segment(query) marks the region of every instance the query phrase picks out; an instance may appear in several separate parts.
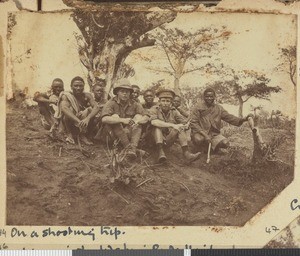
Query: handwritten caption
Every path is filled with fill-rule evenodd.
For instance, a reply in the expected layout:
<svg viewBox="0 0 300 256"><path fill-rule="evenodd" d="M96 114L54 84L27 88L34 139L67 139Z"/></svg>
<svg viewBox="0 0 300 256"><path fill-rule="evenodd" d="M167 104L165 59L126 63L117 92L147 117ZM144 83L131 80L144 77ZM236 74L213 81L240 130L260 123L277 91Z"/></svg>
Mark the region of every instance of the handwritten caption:
<svg viewBox="0 0 300 256"><path fill-rule="evenodd" d="M181 247L170 245L169 246L157 244L153 244L151 245L143 245L144 249L156 250L163 249L176 250L189 249L193 249L192 245L185 244L184 246L179 246ZM125 243L121 244L123 245L95 245L97 246L92 248L94 249L98 248L100 251L119 250L133 250ZM79 247L67 245L65 249L74 250L82 250L89 249L82 245ZM203 249L214 249L214 245L209 245L203 244L202 247ZM0 250L4 250L9 248L4 243L2 248L0 244ZM36 249L30 247L30 248L23 247L22 249L25 250L34 250ZM233 245L228 247L228 249L232 248L233 249L237 248ZM196 248L201 248L201 247L197 246Z"/></svg>
<svg viewBox="0 0 300 256"><path fill-rule="evenodd" d="M90 239L94 241L100 236L107 236L112 237L116 240L118 240L120 236L124 235L126 232L121 230L117 227L102 226L96 231L95 228L87 229L77 229L69 227L62 229L57 229L50 227L46 228L41 231L31 230L33 231L25 231L15 227L11 228L10 232L8 232L4 229L0 229L0 236L6 237L17 238L29 238L52 237L56 237L79 236L92 238Z"/></svg>
<svg viewBox="0 0 300 256"><path fill-rule="evenodd" d="M116 240L126 233L117 227L103 226L96 228L76 229L72 227L69 227L61 229L57 229L50 227L38 231L34 230L26 231L16 227L12 227L11 229L0 229L0 237L19 238L31 238L54 237L81 236L90 238L94 241L103 236L109 236ZM156 250L161 249L168 249L172 250L183 249L192 249L192 245L185 244L184 246L180 246L153 244L147 244L143 245L144 249ZM117 245L95 245L101 250L131 250L131 248L125 243ZM89 249L82 245L79 247L75 245L66 245L66 249L75 250L80 250ZM8 245L3 242L0 246L0 250L5 250L10 249ZM208 249L213 249L213 245L204 244L202 247ZM29 248L23 247L22 250L34 250L34 248ZM233 244L231 248L236 249ZM95 247L92 248L95 249Z"/></svg>

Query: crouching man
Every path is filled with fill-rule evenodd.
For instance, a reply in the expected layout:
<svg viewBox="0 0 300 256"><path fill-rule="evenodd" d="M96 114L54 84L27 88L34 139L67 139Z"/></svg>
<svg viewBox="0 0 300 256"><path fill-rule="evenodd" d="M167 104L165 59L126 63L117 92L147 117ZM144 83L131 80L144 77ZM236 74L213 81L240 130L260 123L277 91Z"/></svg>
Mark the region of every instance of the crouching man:
<svg viewBox="0 0 300 256"><path fill-rule="evenodd" d="M136 152L140 139L142 131L141 124L144 124L148 122L149 117L145 115L145 111L140 103L131 98L131 94L133 93L133 89L128 79L120 79L116 84L113 90L113 94L116 96L109 100L104 106L102 112L102 123L107 125L109 135L112 140L118 139L122 146L127 149L127 156L133 158L137 157Z"/></svg>
<svg viewBox="0 0 300 256"><path fill-rule="evenodd" d="M162 90L157 93L159 100L159 104L154 106L150 110L150 117L151 123L154 127L153 132L154 139L157 146L158 152L158 162L162 162L166 161L166 156L164 152L163 146L170 146L177 140L179 141L184 157L188 163L192 162L199 158L200 153L194 154L190 153L188 146L188 140L186 131L188 127L185 126L186 121L184 117L172 106L172 101L176 94L171 90Z"/></svg>
<svg viewBox="0 0 300 256"><path fill-rule="evenodd" d="M201 101L192 109L191 114L191 127L192 133L191 137L194 144L201 150L205 151L210 143L213 151L216 151L221 148L225 148L229 147L229 143L228 139L223 136L220 132L221 128L221 120L235 126L240 126L252 116L251 114L244 118L240 118L230 114L221 106L215 103L216 93L212 88L209 88L204 91L203 96L203 101Z"/></svg>
<svg viewBox="0 0 300 256"><path fill-rule="evenodd" d="M84 92L84 81L81 77L77 76L72 79L71 84L71 91L69 92L64 91L60 94L59 103L59 116L62 116L66 127L67 132L67 136L66 141L72 144L75 144L74 137L78 137L80 139L86 144L93 144L86 136L90 134L89 133L91 128L89 126L90 122L95 115L100 111L95 101L90 93Z"/></svg>
<svg viewBox="0 0 300 256"><path fill-rule="evenodd" d="M42 123L43 127L51 132L55 129L56 126L58 126L59 120L55 118L59 96L62 91L64 91L64 85L63 81L59 78L55 78L52 83L51 86L51 91L44 93L36 92L34 95L33 100L37 102L38 104L39 110L42 117Z"/></svg>

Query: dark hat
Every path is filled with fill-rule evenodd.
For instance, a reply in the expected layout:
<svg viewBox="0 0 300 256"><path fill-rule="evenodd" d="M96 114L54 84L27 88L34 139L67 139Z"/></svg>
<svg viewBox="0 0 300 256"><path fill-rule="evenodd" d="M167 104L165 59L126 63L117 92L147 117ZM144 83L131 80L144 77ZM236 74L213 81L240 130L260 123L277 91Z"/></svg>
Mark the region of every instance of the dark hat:
<svg viewBox="0 0 300 256"><path fill-rule="evenodd" d="M203 93L203 95L204 95L209 92L213 93L216 97L216 93L214 89L210 87L209 87L205 89Z"/></svg>
<svg viewBox="0 0 300 256"><path fill-rule="evenodd" d="M172 98L172 100L175 96L175 92L173 90L167 89L162 89L156 93L156 96L159 98Z"/></svg>
<svg viewBox="0 0 300 256"><path fill-rule="evenodd" d="M133 91L133 89L131 85L129 80L124 78L125 79L121 79L116 82L116 85L113 90L113 92L116 96L118 90L121 89L121 88L130 90L130 93L134 92Z"/></svg>

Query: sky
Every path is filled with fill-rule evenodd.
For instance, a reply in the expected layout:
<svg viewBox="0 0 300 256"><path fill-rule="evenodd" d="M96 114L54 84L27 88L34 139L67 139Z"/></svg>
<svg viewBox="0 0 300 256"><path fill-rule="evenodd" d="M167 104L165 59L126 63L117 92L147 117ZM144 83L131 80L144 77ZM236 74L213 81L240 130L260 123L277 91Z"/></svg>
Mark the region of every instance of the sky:
<svg viewBox="0 0 300 256"><path fill-rule="evenodd" d="M279 86L283 88L282 93L274 94L271 97L271 101L259 101L256 99L252 99L244 105L245 112L250 111L250 105L262 105L267 110L279 109L287 115L294 117L296 112L296 108L295 104L286 104L286 101L295 103L296 94L293 85L289 78L288 74L275 71L276 66L283 60L280 58L279 49L296 44L297 27L295 18L291 15L224 13L187 13L179 14L175 20L166 26L170 28L179 28L183 30L192 32L202 27L208 27L212 26L218 28L224 26L233 33L224 44L218 55L212 56L221 60L214 63L221 63L235 70L253 70L264 74L271 79L269 86ZM164 53L154 48L144 48L132 53L126 61L136 69L136 74L132 80L143 87L149 85L154 80L165 79L165 86L173 87L173 78L163 73L155 73L148 69L146 77L143 70L150 66L162 65L160 67L169 67L167 59L160 57L159 62L156 56L164 56ZM220 79L214 75L204 74L199 72L195 72L186 75L181 78L181 87L186 85L204 87L211 82ZM154 60L154 63L144 62L138 59L141 53L145 51L147 56ZM238 106L227 106L233 113L238 114ZM208 62L204 61L199 60L198 62L200 66Z"/></svg>
<svg viewBox="0 0 300 256"><path fill-rule="evenodd" d="M237 70L252 70L265 74L271 79L270 86L282 86L283 92L271 96L271 101L265 101L249 100L245 106L245 113L250 110L250 105L262 105L266 110L279 109L288 116L294 117L296 112L295 93L293 86L287 74L275 71L276 67L280 62L279 48L295 45L297 32L296 19L294 15L273 14L223 13L196 12L178 14L175 20L166 26L170 28L178 27L184 31L192 32L204 27L214 27L219 28L224 26L233 33L224 44L224 48L220 50L217 56L212 56L212 60L218 58L224 65ZM12 38L10 42L11 58L13 65L13 83L20 89L28 87L30 95L38 90L43 91L47 89L55 77L59 77L64 80L67 91L71 80L75 76L79 75L86 78L86 71L79 61L74 33L80 33L69 13L56 13L46 14L22 12L16 15L16 24L13 28ZM134 51L127 57L126 62L135 68L135 76L131 78L131 82L139 85L143 89L161 79L165 79L165 86L173 88L173 78L166 74L154 72L148 69L149 65L158 69L169 66L163 53L155 47L146 47ZM195 72L181 77L181 86L196 86L203 87L219 78L217 76ZM226 106L231 113L237 114L237 106ZM207 61L199 58L194 64L203 66ZM140 58L140 55L150 57L152 61L150 63ZM30 54L25 53L30 48Z"/></svg>

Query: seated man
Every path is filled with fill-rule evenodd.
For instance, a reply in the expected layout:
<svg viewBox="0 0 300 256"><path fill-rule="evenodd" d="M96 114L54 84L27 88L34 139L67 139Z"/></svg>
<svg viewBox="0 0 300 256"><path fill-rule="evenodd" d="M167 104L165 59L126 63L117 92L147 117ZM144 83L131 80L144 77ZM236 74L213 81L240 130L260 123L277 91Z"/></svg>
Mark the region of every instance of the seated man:
<svg viewBox="0 0 300 256"><path fill-rule="evenodd" d="M153 102L155 101L154 100L155 96L153 91L149 89L148 89L144 91L143 97L145 102L142 105L144 109L149 109L155 105L157 104Z"/></svg>
<svg viewBox="0 0 300 256"><path fill-rule="evenodd" d="M153 144L148 142L152 141L152 126L150 122L148 122L148 123L142 126L142 134L141 139L143 148L144 147L152 147L153 145ZM146 112L147 113L149 113L149 110L157 103L154 103L154 101L155 95L153 91L149 89L146 89L143 94L144 102L142 105Z"/></svg>
<svg viewBox="0 0 300 256"><path fill-rule="evenodd" d="M142 129L141 124L146 124L149 118L146 114L141 104L131 99L131 95L133 91L132 87L128 79L120 79L117 83L113 90L114 95L117 95L109 100L104 106L102 112L102 123L107 124L107 128L111 139L118 139L121 144L124 148L128 149L127 153L129 157L136 158L136 151L141 135Z"/></svg>
<svg viewBox="0 0 300 256"><path fill-rule="evenodd" d="M107 101L104 97L104 89L106 85L106 84L105 80L101 80L103 81L98 82L94 85L92 90L95 101L98 106L99 110L99 112L98 112L93 120L93 124L92 130L93 128L93 133L94 139L99 140L101 140L103 128L103 125L101 120L102 118L102 110L104 106Z"/></svg>
<svg viewBox="0 0 300 256"><path fill-rule="evenodd" d="M60 94L64 89L64 85L63 81L59 78L55 78L52 83L50 91L45 93L36 92L34 95L33 100L37 102L38 104L39 109L40 113L42 116L42 124L45 129L50 130L51 133L55 127L58 126L58 121L54 116L55 112L57 111L57 107L58 99Z"/></svg>
<svg viewBox="0 0 300 256"><path fill-rule="evenodd" d="M132 85L133 93L131 95L131 99L137 102L140 102L139 98L140 94L140 87L137 85Z"/></svg>
<svg viewBox="0 0 300 256"><path fill-rule="evenodd" d="M101 81L97 81L94 85L92 89L94 100L95 98L96 103L101 104L106 103L106 99L104 97L104 89L106 85L106 84L105 80L99 80Z"/></svg>
<svg viewBox="0 0 300 256"><path fill-rule="evenodd" d="M177 95L174 98L173 102L173 106L178 110L180 114L186 118L190 117L189 116L189 112L181 106L181 97Z"/></svg>
<svg viewBox="0 0 300 256"><path fill-rule="evenodd" d="M159 98L159 105L153 106L150 110L150 117L151 123L154 127L153 131L154 139L158 149L158 162L165 162L166 158L163 148L163 144L170 146L178 139L182 149L185 159L189 162L195 161L200 155L200 153L194 154L190 153L188 149L188 140L186 131L188 127L185 126L186 121L184 117L172 106L172 101L175 95L175 93L171 90L162 90L157 93L157 95Z"/></svg>
<svg viewBox="0 0 300 256"><path fill-rule="evenodd" d="M243 124L251 115L244 118L240 118L230 114L221 106L214 103L216 95L214 90L212 88L208 88L203 92L204 101L200 101L191 111L191 127L192 133L191 137L194 144L199 147L203 150L207 149L209 144L211 143L211 147L213 151L217 151L220 148L226 148L229 146L229 142L224 136L220 134L221 124L221 120L222 120L232 125L239 126Z"/></svg>
<svg viewBox="0 0 300 256"><path fill-rule="evenodd" d="M85 144L91 144L93 143L86 138L86 134L89 134L90 129L89 124L92 119L99 111L98 106L90 93L84 92L84 81L81 77L77 76L72 79L71 84L72 92L65 92L61 93L59 101L59 116L62 116L65 123L68 134L66 141L73 144L75 143L73 137L74 136L81 139Z"/></svg>

